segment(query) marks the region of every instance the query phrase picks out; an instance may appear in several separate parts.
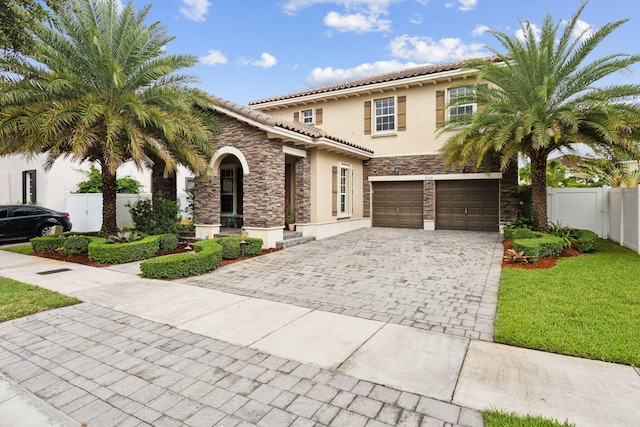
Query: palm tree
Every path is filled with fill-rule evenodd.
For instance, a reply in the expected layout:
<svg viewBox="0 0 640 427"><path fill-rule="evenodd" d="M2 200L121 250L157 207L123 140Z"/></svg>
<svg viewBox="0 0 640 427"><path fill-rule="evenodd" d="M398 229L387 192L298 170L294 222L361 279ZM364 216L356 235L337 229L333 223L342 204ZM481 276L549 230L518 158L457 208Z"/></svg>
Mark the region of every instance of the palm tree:
<svg viewBox="0 0 640 427"><path fill-rule="evenodd" d="M640 93L640 85L624 84L599 87L593 86L602 79L627 68L640 61L639 55L611 54L588 63L584 63L600 42L627 20L622 20L606 24L598 30L578 32L579 18L588 2L584 2L561 32L562 22L555 23L548 13L538 35L534 25L527 21L521 24L523 37L512 36L499 32L492 32L507 53L491 50L501 61L469 60L465 65L468 70L477 70L479 78L490 84L475 86L475 92L471 91L474 102L484 106L463 125L458 121L451 121L439 132L456 131L447 140L443 149L448 158L448 164L474 162L478 167L486 160L498 156L503 170L516 161L520 152L531 161L531 172L534 228L547 231L546 174L548 157L553 152L574 151L577 144L584 144L599 152L610 153L617 150L631 152L638 150L633 141L638 135L640 108L632 102ZM461 97L453 101L453 106L470 101Z"/></svg>
<svg viewBox="0 0 640 427"><path fill-rule="evenodd" d="M172 39L158 21L147 26L144 21L150 10L149 5L136 13L132 1L119 10L118 0L78 0L71 9L61 9L53 17L52 25L35 25L34 32L36 42L28 61L12 65L11 72L4 75L0 82L0 155L23 153L27 155L46 154L48 168L60 157L98 163L102 177L103 205L102 235L116 232L116 171L122 163L131 160L140 168L162 164L171 172L179 164L184 164L196 172L206 171L212 150L210 139L217 126L209 109L210 101L204 93L188 85L196 80L192 76L175 73L196 63L194 56L166 54L165 47Z"/></svg>

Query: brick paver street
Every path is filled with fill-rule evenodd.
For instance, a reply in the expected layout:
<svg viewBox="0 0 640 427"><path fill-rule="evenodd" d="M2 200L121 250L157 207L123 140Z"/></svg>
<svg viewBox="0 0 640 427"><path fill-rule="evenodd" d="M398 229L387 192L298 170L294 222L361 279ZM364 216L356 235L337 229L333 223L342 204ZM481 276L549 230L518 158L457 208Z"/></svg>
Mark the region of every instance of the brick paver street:
<svg viewBox="0 0 640 427"><path fill-rule="evenodd" d="M290 361L244 347L233 345L89 303L77 305L0 323L0 364L2 374L75 419L91 427L110 426L268 426L305 426L320 425L343 426L483 426L480 414L473 410L354 378L338 372Z"/></svg>
<svg viewBox="0 0 640 427"><path fill-rule="evenodd" d="M476 339L492 341L494 320L502 258L501 237L496 233L469 232L440 230L435 231L383 228L373 228L354 231L227 266L209 274L181 280L184 283L326 311L404 325Z"/></svg>

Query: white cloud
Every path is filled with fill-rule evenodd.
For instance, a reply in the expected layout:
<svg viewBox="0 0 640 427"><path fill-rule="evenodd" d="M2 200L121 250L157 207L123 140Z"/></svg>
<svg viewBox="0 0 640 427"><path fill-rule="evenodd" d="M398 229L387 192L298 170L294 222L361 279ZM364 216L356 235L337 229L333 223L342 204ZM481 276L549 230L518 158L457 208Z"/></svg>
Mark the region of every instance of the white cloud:
<svg viewBox="0 0 640 427"><path fill-rule="evenodd" d="M373 63L365 63L349 69L327 67L323 68L319 67L313 69L307 77L307 82L311 87L315 87L337 83L371 76L405 69L415 67L421 65L412 62L402 63L396 60L390 61L381 61Z"/></svg>
<svg viewBox="0 0 640 427"><path fill-rule="evenodd" d="M412 15L412 16L409 20L410 23L417 25L419 25L423 23L423 18L422 14L416 13Z"/></svg>
<svg viewBox="0 0 640 427"><path fill-rule="evenodd" d="M180 7L180 13L188 19L193 21L198 22L204 21L207 13L211 3L207 0L182 0L184 7Z"/></svg>
<svg viewBox="0 0 640 427"><path fill-rule="evenodd" d="M294 14L300 10L312 7L319 4L333 4L342 6L347 10L366 10L375 12L379 12L388 10L389 5L393 3L405 1L406 0L287 0L282 6L283 11L288 14ZM424 0L417 0L421 3L426 4Z"/></svg>
<svg viewBox="0 0 640 427"><path fill-rule="evenodd" d="M486 55L484 46L476 43L466 44L461 40L457 38L445 38L435 41L428 37L424 37L404 35L394 38L389 44L389 48L394 57L421 62L433 63L459 60Z"/></svg>
<svg viewBox="0 0 640 427"><path fill-rule="evenodd" d="M252 65L264 68L270 68L277 64L277 59L272 55L266 52L261 54L261 58L262 59L251 62L251 66Z"/></svg>
<svg viewBox="0 0 640 427"><path fill-rule="evenodd" d="M199 62L208 65L226 64L228 61L226 57L218 50L209 50L207 56L199 57Z"/></svg>
<svg viewBox="0 0 640 427"><path fill-rule="evenodd" d="M481 36L489 30L491 29L488 26L480 24L479 24L473 29L472 34L473 36L478 37L476 36Z"/></svg>
<svg viewBox="0 0 640 427"><path fill-rule="evenodd" d="M324 19L324 24L340 32L357 32L361 33L366 32L376 32L389 31L391 22L392 21L380 19L378 15L374 14L364 15L360 13L354 14L347 14L343 15L337 12L333 11L328 13Z"/></svg>
<svg viewBox="0 0 640 427"><path fill-rule="evenodd" d="M577 20L574 30L573 35L576 39L580 39L582 41L589 37L593 36L594 30L592 25L586 22L581 20ZM565 24L566 26L566 21Z"/></svg>
<svg viewBox="0 0 640 427"><path fill-rule="evenodd" d="M324 24L338 31L343 32L353 31L362 33L375 31L380 32L389 31L391 28L391 21L381 18L388 15L390 4L402 2L407 0L288 0L282 6L282 10L289 15L293 15L303 9L309 8L319 4L331 4L343 8L344 12L331 11L324 17ZM415 0L422 4L426 4L426 0Z"/></svg>
<svg viewBox="0 0 640 427"><path fill-rule="evenodd" d="M458 9L462 11L468 11L472 10L476 7L477 3L478 0L459 0L459 5Z"/></svg>

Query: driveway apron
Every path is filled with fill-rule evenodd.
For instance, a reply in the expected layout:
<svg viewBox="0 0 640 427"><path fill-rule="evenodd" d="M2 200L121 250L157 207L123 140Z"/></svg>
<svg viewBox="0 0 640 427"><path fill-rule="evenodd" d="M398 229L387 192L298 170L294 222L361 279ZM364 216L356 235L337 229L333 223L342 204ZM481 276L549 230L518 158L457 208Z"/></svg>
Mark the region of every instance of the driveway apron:
<svg viewBox="0 0 640 427"><path fill-rule="evenodd" d="M180 280L182 283L314 309L471 338L492 341L502 256L502 247L497 233L453 231L440 230L436 231L383 228L369 228L343 234L226 266L209 274Z"/></svg>

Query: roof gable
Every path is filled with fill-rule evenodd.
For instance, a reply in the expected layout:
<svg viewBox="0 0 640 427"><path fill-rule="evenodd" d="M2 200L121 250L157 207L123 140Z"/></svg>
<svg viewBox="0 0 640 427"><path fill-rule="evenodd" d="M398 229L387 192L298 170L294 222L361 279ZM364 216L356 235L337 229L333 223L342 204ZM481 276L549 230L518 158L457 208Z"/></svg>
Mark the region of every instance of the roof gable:
<svg viewBox="0 0 640 427"><path fill-rule="evenodd" d="M373 156L373 151L369 149L353 144L345 140L329 135L323 130L297 122L292 122L274 117L270 115L218 97L211 97L212 107L215 111L225 114L279 136L284 140L292 139L307 145L318 146L335 150L343 151L347 154L355 155L356 157L367 158Z"/></svg>

